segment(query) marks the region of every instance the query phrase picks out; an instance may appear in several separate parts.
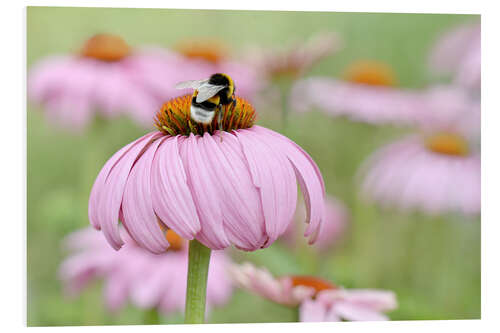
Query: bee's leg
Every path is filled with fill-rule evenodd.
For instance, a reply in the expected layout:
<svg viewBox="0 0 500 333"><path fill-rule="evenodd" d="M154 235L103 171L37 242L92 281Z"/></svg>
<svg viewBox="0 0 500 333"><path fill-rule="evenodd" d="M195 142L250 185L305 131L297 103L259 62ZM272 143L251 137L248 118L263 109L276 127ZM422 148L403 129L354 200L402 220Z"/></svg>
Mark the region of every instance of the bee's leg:
<svg viewBox="0 0 500 333"><path fill-rule="evenodd" d="M222 109L222 105L219 104L218 109L218 127L219 131L222 131L222 122L223 118Z"/></svg>
<svg viewBox="0 0 500 333"><path fill-rule="evenodd" d="M219 133L222 143L222 123L223 119L222 108L223 110L222 105L219 105L218 108L219 108L218 117L218 125Z"/></svg>

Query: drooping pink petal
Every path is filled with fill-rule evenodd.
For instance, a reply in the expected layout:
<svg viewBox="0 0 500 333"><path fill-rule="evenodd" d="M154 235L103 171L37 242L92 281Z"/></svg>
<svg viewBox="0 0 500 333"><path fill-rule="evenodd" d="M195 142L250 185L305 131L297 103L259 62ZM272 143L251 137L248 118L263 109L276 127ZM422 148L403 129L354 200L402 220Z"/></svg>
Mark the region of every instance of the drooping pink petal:
<svg viewBox="0 0 500 333"><path fill-rule="evenodd" d="M90 121L93 114L93 110L88 98L84 96L68 93L63 96L56 98L52 98L45 102L47 119L60 126L65 128L69 128L75 132L80 132ZM72 110L72 112L68 112L68 110Z"/></svg>
<svg viewBox="0 0 500 333"><path fill-rule="evenodd" d="M161 140L155 140L139 159L135 163L134 168L130 171L123 195L122 207L124 220L122 221L130 234L138 244L154 253L163 253L170 245L164 236L160 227L153 209L151 185L151 170L152 162Z"/></svg>
<svg viewBox="0 0 500 333"><path fill-rule="evenodd" d="M113 274L109 276L104 288L105 300L108 307L111 311L116 312L125 305L128 295L128 285L126 276L118 274Z"/></svg>
<svg viewBox="0 0 500 333"><path fill-rule="evenodd" d="M178 137L161 138L161 142L152 163L151 185L153 205L154 210L159 218L169 227L182 237L191 240L201 229L201 227L197 212L195 203L187 183L187 178L184 165L180 157L179 152Z"/></svg>
<svg viewBox="0 0 500 333"><path fill-rule="evenodd" d="M233 291L233 286L229 276L229 267L231 263L229 258L224 251L212 251L211 256L211 261L209 267L207 285L211 285L207 290L207 304L220 305L225 303L230 297Z"/></svg>
<svg viewBox="0 0 500 333"><path fill-rule="evenodd" d="M148 258L150 262L144 272L142 279L137 279L131 288L131 297L133 302L138 306L142 308L151 308L159 305L164 294L168 293L168 290L172 288L172 285L176 277L177 272L172 272L172 268L175 267L175 270L183 270L183 266L179 266L175 258L181 254L173 252L161 260L154 260L154 258ZM186 252L182 252L181 256L185 256Z"/></svg>
<svg viewBox="0 0 500 333"><path fill-rule="evenodd" d="M251 130L238 130L236 135L242 147L252 178L254 185L260 190L261 201L265 218L265 222L266 232L269 237L268 245L272 244L280 235L284 233L294 214L297 196L297 191L296 178L291 164L282 150L272 149L276 146L264 139L267 138Z"/></svg>
<svg viewBox="0 0 500 333"><path fill-rule="evenodd" d="M135 146L142 143L150 138L154 134L150 133L130 143L122 148L111 157L105 164L99 173L95 181L90 194L89 200L88 213L89 219L91 223L97 230L101 229L100 215L98 211L98 206L101 201L102 194L104 189L104 185L109 174L111 170L115 165L126 154Z"/></svg>
<svg viewBox="0 0 500 333"><path fill-rule="evenodd" d="M313 247L321 251L326 251L332 248L345 232L348 226L349 218L349 214L346 206L340 201L334 197L326 195L325 203L325 216L323 220L318 234L318 238ZM302 199L297 205L297 209L293 221L282 236L281 239L284 240L289 247L296 247L302 240L302 236L305 226L303 222L306 215L306 208Z"/></svg>
<svg viewBox="0 0 500 333"><path fill-rule="evenodd" d="M162 136L157 132L152 132L146 139L136 143L125 153L121 157L111 168L100 190L101 194L98 204L98 219L107 240L117 250L123 245L123 241L120 236L118 225L118 218L119 212L122 202L125 186L130 172L133 165L139 156L147 147L155 137Z"/></svg>
<svg viewBox="0 0 500 333"><path fill-rule="evenodd" d="M90 253L84 253L76 255L65 260L61 265L58 272L58 275L61 280L65 282L65 292L72 296L74 296L80 292L93 278L102 273L102 265L107 263L109 258L102 256L95 258L97 252L92 252ZM104 239L100 240L104 242Z"/></svg>
<svg viewBox="0 0 500 333"><path fill-rule="evenodd" d="M214 188L218 193L224 221L224 228L229 239L236 247L245 250L254 250L260 248L266 240L264 225L264 217L262 213L262 208L258 191L251 181L251 176L247 169L242 151L237 139L234 135L223 132L222 137L205 134L198 142L204 147L200 151L202 158L207 164L207 170L212 179L216 179L218 183Z"/></svg>
<svg viewBox="0 0 500 333"><path fill-rule="evenodd" d="M391 291L382 290L362 289L355 290L349 290L349 292L345 294L343 299L348 302L371 308L377 311L388 311L393 310L397 308L397 304L396 295Z"/></svg>
<svg viewBox="0 0 500 333"><path fill-rule="evenodd" d="M183 263L186 268L180 269L173 274L177 275L175 277L168 286L165 286L165 290L160 301L159 307L162 311L166 313L174 311L178 311L182 312L185 308L185 300L187 284L187 263L185 260Z"/></svg>
<svg viewBox="0 0 500 333"><path fill-rule="evenodd" d="M122 106L122 101L127 99L127 92L126 87L130 85L130 81L120 63L101 63L97 62L95 65L95 69L98 73L99 80L96 81L93 91L93 99L96 106L108 116L112 116L117 113Z"/></svg>
<svg viewBox="0 0 500 333"><path fill-rule="evenodd" d="M205 149L200 142L203 138L195 136L192 134L180 144L180 155L184 164L187 178L187 184L189 188L196 206L201 227L200 231L196 236L198 240L213 249L223 249L229 246L230 242L225 233L223 222L223 218L220 203L223 198L218 196L218 191L214 188L218 186L217 180L211 178L208 169L207 162L202 158L201 149Z"/></svg>
<svg viewBox="0 0 500 333"><path fill-rule="evenodd" d="M327 314L327 309L325 305L320 302L311 299L307 299L300 304L299 311L299 318L300 322L321 322L325 321L325 318ZM330 317L331 320L335 317Z"/></svg>
<svg viewBox="0 0 500 333"><path fill-rule="evenodd" d="M351 303L346 301L339 301L332 305L332 310L341 317L351 321L381 321L388 320L388 317L374 309L369 307Z"/></svg>
<svg viewBox="0 0 500 333"><path fill-rule="evenodd" d="M469 58L479 54L473 61L477 65L471 73L474 76L480 75L480 48L481 26L479 23L474 23L470 24L465 24L455 27L450 30L443 33L438 39L430 52L429 65L432 73L447 74L459 74L467 66L467 62L473 60Z"/></svg>
<svg viewBox="0 0 500 333"><path fill-rule="evenodd" d="M178 250L170 250L158 255L153 254L141 247L126 235L126 243L120 251L114 251L105 240L102 233L98 232L91 228L87 228L69 235L64 242L67 248L73 251L72 255L65 259L59 270L59 277L64 282L65 290L71 296L76 296L87 283L93 280L100 279L104 281L104 297L108 308L113 311L119 310L125 303L128 298L137 307L146 309L156 307L165 314L183 311L185 306L186 280L188 261L187 245ZM233 288L225 270L230 266L230 260L224 251L214 251L212 255L209 269L207 289L207 309L227 302L231 296Z"/></svg>
<svg viewBox="0 0 500 333"><path fill-rule="evenodd" d="M252 131L265 135L269 138L268 142L273 144L274 150L283 152L294 167L296 176L301 188L303 194L307 212L306 221L308 225L304 234L305 238L311 235L310 243L314 243L317 238L321 222L323 220L325 211L324 212L325 189L322 177L318 167L309 155L301 148L291 140L277 133L260 126L253 126Z"/></svg>

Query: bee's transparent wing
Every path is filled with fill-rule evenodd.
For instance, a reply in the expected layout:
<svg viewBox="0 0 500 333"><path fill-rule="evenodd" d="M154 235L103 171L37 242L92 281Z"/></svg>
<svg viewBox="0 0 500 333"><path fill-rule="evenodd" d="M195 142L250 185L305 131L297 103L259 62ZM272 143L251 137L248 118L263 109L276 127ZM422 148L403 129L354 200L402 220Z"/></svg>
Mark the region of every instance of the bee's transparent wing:
<svg viewBox="0 0 500 333"><path fill-rule="evenodd" d="M186 89L190 88L193 89L197 89L204 84L208 83L208 79L204 79L206 80L192 80L180 82L175 85L175 88L178 89Z"/></svg>
<svg viewBox="0 0 500 333"><path fill-rule="evenodd" d="M204 83L206 84L203 84L197 88L198 92L198 94L196 97L196 101L197 103L201 103L212 97L218 93L220 91L225 88L226 88L226 86L220 85L213 85L208 83Z"/></svg>

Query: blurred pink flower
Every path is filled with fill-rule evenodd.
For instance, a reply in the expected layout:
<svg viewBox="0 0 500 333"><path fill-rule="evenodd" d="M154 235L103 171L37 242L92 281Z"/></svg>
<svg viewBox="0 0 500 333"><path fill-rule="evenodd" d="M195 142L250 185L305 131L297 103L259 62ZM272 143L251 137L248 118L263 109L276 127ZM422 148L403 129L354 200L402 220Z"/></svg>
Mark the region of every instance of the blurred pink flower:
<svg viewBox="0 0 500 333"><path fill-rule="evenodd" d="M353 120L379 125L388 123L403 124L411 124L417 121L419 105L421 101L421 94L416 92L396 89L391 87L373 86L348 82L331 78L314 77L298 81L292 89L290 105L297 111L301 112L310 111L315 107L329 115L336 117L345 116Z"/></svg>
<svg viewBox="0 0 500 333"><path fill-rule="evenodd" d="M292 79L298 78L302 75L314 65L324 58L340 49L342 44L339 36L334 33L330 32L316 35L304 43L297 43L281 50L267 48L251 49L246 52L248 58L248 62L262 75L271 79L276 79L282 76L288 76Z"/></svg>
<svg viewBox="0 0 500 333"><path fill-rule="evenodd" d="M334 289L332 290L325 290L319 293L315 299L307 299L300 305L299 314L300 321L305 322L312 322L339 321L343 320L354 321L371 321L390 320L383 312L391 311L397 308L397 303L395 294L390 291L367 289Z"/></svg>
<svg viewBox="0 0 500 333"><path fill-rule="evenodd" d="M478 115L479 102L471 97L467 91L459 87L438 85L428 87L424 90L397 89L390 87L350 83L330 78L322 78L318 77L301 80L295 84L292 91L290 104L298 111L304 112L316 107L327 114L335 117L340 116L345 116L355 121L359 121L377 125L385 124L425 126L440 118L447 122L450 118L459 119L458 115L466 117L462 121L466 127L470 127L469 117ZM468 114L470 110L475 111L469 116Z"/></svg>
<svg viewBox="0 0 500 333"><path fill-rule="evenodd" d="M327 196L325 202L325 216L316 242L312 246L321 251L325 251L331 248L344 233L348 222L348 213L346 208L342 202L331 196ZM305 206L303 201L300 201L297 208L293 221L289 225L286 231L282 236L282 239L286 242L288 246L293 247L297 246L297 242L303 240L299 238L299 234L304 232L303 224L302 222L306 213Z"/></svg>
<svg viewBox="0 0 500 333"><path fill-rule="evenodd" d="M361 172L363 176L362 191L367 197L385 206L391 206L403 209L418 209L431 214L436 214L451 211L456 211L466 214L476 214L480 212L481 202L480 180L481 176L481 166L479 153L470 151L464 138L454 133L439 133L434 135L416 135L402 139L383 148L373 154L364 165Z"/></svg>
<svg viewBox="0 0 500 333"><path fill-rule="evenodd" d="M371 290L344 289L337 286L328 281L312 276L285 276L278 278L273 277L271 273L264 268L258 268L249 263L239 265L233 264L230 269L231 275L238 286L272 301L287 306L300 306L300 321L337 321L341 319L352 320L388 320L386 316L381 313L395 309L397 305L394 293L389 291Z"/></svg>
<svg viewBox="0 0 500 333"><path fill-rule="evenodd" d="M117 311L130 299L131 303L140 308L148 309L157 307L159 311L165 314L184 311L188 257L187 241L181 239L171 231L167 231L167 237L176 245L163 254L155 255L141 248L131 239L127 237L126 245L118 252L109 247L102 234L89 227L70 234L65 240L66 247L73 252L64 260L60 267L59 275L65 286L66 293L71 296L77 296L90 281L97 279L105 280L104 297L108 308L112 311ZM227 273L230 261L223 251L213 251L209 269L207 291L207 302L208 308L222 305L228 302L232 294L232 284Z"/></svg>
<svg viewBox="0 0 500 333"><path fill-rule="evenodd" d="M420 112L420 116L415 123L417 129L421 130L428 133L445 132L458 132L470 142L474 143L480 141L481 117L481 105L479 100L471 96L466 89L457 86L449 85L435 85L426 89L422 94L419 107L415 109L415 113Z"/></svg>
<svg viewBox="0 0 500 333"><path fill-rule="evenodd" d="M307 211L305 237L310 236L311 243L317 239L324 213L324 185L320 171L309 155L291 140L273 131L253 124L256 110L246 101L237 96L237 102L225 111L221 126L223 130L213 132L208 128L219 128L216 116L212 125L193 124L189 117L191 96L187 95L166 103L157 116L157 126L160 131L149 133L124 147L111 157L98 175L91 192L89 202L89 220L95 228L102 229L106 238L113 248L118 249L124 244L118 228L118 219L122 222L130 236L141 246L155 253L161 253L170 247L160 228L171 229L186 239L196 239L211 249L223 249L231 245L244 250L251 251L271 245L287 228L295 211L298 180L305 198Z"/></svg>
<svg viewBox="0 0 500 333"><path fill-rule="evenodd" d="M456 83L472 89L479 89L481 85L481 27L480 23L472 23L460 25L442 34L433 47L430 54L429 66L433 74L452 74Z"/></svg>
<svg viewBox="0 0 500 333"><path fill-rule="evenodd" d="M160 53L137 50L133 50L118 36L102 34L94 36L88 40L79 54L49 57L34 65L30 71L28 79L28 94L33 101L45 106L47 117L60 125L81 129L88 123L96 112L100 112L104 117L113 117L124 112L128 113L133 119L146 126L150 124L155 112L162 101L162 86L152 85L150 77L158 75L163 66L164 57Z"/></svg>
<svg viewBox="0 0 500 333"><path fill-rule="evenodd" d="M272 301L283 305L292 306L297 306L306 299L314 296L316 291L313 287L302 285L296 285L291 277L275 278L266 268L258 268L248 262L240 265L231 265L230 272L233 279L238 286ZM329 283L324 286L330 287ZM317 280L321 282L323 280Z"/></svg>
<svg viewBox="0 0 500 333"><path fill-rule="evenodd" d="M211 62L205 59L184 56L183 54L156 48L131 49L119 36L100 34L89 39L80 53L46 58L33 66L28 76L28 94L33 101L44 106L48 118L57 124L81 130L92 118L94 114L99 113L106 117L113 117L126 112L137 122L148 129L151 125L154 115L164 101L176 96L179 92L174 87L177 82L189 79L199 79L207 77L216 72L226 72L238 82L237 91L248 98L252 97L258 87L254 72L245 65L234 61Z"/></svg>
<svg viewBox="0 0 500 333"><path fill-rule="evenodd" d="M420 103L422 116L416 124L419 132L391 144L374 153L365 163L361 169L362 183L362 193L367 197L383 205L409 210L415 209L434 214L456 211L466 214L476 214L480 212L480 180L481 176L480 147L480 104L462 88L449 86L438 86L430 89Z"/></svg>

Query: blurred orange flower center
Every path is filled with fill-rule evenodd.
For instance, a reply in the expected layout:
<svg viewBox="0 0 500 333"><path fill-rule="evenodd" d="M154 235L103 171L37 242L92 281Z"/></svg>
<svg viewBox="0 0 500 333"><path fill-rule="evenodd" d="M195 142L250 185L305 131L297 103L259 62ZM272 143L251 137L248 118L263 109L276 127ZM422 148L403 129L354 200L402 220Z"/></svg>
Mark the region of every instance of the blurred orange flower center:
<svg viewBox="0 0 500 333"><path fill-rule="evenodd" d="M358 61L348 66L344 72L343 76L345 80L350 82L375 86L393 86L396 82L395 75L392 69L387 65L383 63L375 61Z"/></svg>
<svg viewBox="0 0 500 333"><path fill-rule="evenodd" d="M185 242L185 240L172 230L168 229L165 234L165 236L170 245L169 250L172 250L176 251L181 250Z"/></svg>
<svg viewBox="0 0 500 333"><path fill-rule="evenodd" d="M461 136L454 133L440 133L427 137L426 142L426 147L430 150L434 152L442 154L458 156L462 156L467 155L468 151L468 146L466 140Z"/></svg>
<svg viewBox="0 0 500 333"><path fill-rule="evenodd" d="M188 136L192 133L195 135L202 135L206 132L212 134L219 129L218 118L218 111L213 111L216 112L211 123L207 125L195 122L190 116L192 95L187 95L175 98L163 104L160 110L156 115L155 122L157 129L168 135L184 135ZM253 126L256 116L255 110L249 102L240 97L236 97L236 102L222 107L223 114L221 128L225 131L230 131L238 129L244 129Z"/></svg>
<svg viewBox="0 0 500 333"><path fill-rule="evenodd" d="M130 54L131 50L128 44L120 37L115 35L107 34L97 34L86 41L81 51L81 55L88 57L93 58L104 61L117 61L122 59Z"/></svg>
<svg viewBox="0 0 500 333"><path fill-rule="evenodd" d="M327 290L338 289L338 287L332 283L328 281L318 278L310 276L290 276L291 281L293 286L302 286L314 288L315 292L317 293L323 290Z"/></svg>
<svg viewBox="0 0 500 333"><path fill-rule="evenodd" d="M183 55L188 58L198 59L202 59L215 64L223 60L224 56L227 52L227 49L225 45L219 41L211 40L205 40L203 41L184 41L179 43L174 47L177 51Z"/></svg>

